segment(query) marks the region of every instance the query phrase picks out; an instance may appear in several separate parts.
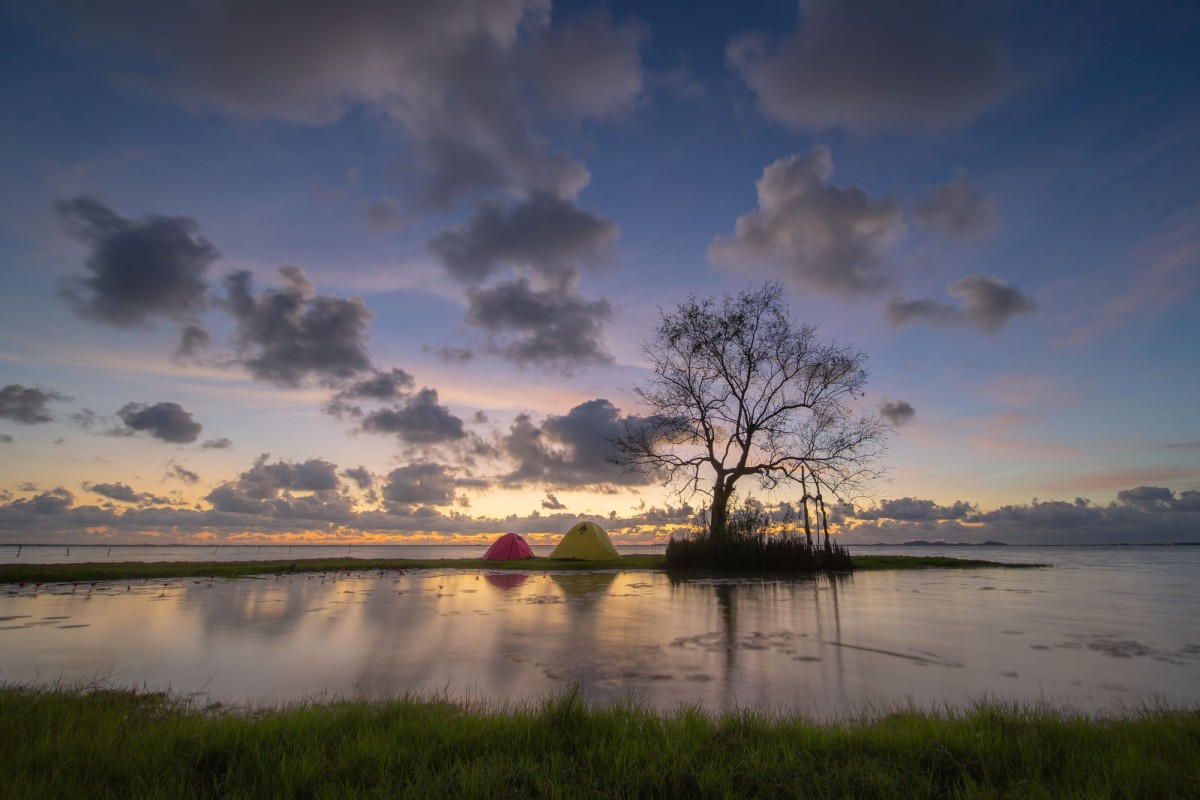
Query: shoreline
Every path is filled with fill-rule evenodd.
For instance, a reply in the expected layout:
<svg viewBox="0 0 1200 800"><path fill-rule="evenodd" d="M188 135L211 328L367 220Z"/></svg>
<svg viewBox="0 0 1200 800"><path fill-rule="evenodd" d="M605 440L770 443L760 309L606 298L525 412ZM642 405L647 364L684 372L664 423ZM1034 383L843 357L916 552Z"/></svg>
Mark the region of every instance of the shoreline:
<svg viewBox="0 0 1200 800"><path fill-rule="evenodd" d="M515 561L497 561L482 559L377 559L335 558L220 562L149 562L0 564L0 585L97 582L148 579L199 578L226 579L306 573L390 571L441 569L534 572L559 571L666 571L665 556L660 554L626 556L610 561L557 560L538 558ZM870 571L947 568L952 569L1001 568L1007 569L1046 568L1048 564L1009 563L938 556L853 556L855 571ZM756 577L782 578L808 576L814 573L767 572L752 574ZM693 574L682 570L677 574Z"/></svg>

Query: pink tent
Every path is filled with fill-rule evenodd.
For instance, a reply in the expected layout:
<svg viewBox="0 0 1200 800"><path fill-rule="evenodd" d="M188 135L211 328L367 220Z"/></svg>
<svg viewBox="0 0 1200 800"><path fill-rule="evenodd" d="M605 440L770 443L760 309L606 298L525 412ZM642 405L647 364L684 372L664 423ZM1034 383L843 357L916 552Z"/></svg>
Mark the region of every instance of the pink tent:
<svg viewBox="0 0 1200 800"><path fill-rule="evenodd" d="M529 546L520 535L510 532L503 535L493 542L485 554L483 559L500 560L509 560L533 558L534 554Z"/></svg>

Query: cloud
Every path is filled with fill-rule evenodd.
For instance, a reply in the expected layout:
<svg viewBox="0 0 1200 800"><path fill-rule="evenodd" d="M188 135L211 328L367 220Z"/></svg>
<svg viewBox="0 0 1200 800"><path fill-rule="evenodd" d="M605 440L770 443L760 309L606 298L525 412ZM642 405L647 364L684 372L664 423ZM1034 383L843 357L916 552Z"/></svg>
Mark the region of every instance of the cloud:
<svg viewBox="0 0 1200 800"><path fill-rule="evenodd" d="M768 264L777 266L795 287L806 291L814 289L844 296L854 296L878 290L890 281L883 264L884 253L905 231L899 203L891 199L874 201L859 187L840 188L827 183L834 169L829 147L818 145L802 158L795 155L780 159L766 167L757 185L759 208L736 219L733 237L717 237L707 251L712 262L744 269Z"/></svg>
<svg viewBox="0 0 1200 800"><path fill-rule="evenodd" d="M201 445L201 448L206 450L215 449L227 449L233 446L232 440L224 437L204 441Z"/></svg>
<svg viewBox="0 0 1200 800"><path fill-rule="evenodd" d="M766 115L793 128L819 130L841 127L860 134L886 130L941 131L965 126L996 104L1016 84L1007 54L995 39L977 32L969 22L971 10L954 3L926 0L898 3L891 0L801 0L799 29L774 47L761 35L741 35L727 45L727 60L756 95Z"/></svg>
<svg viewBox="0 0 1200 800"><path fill-rule="evenodd" d="M854 517L861 520L874 520L885 519L905 521L928 520L956 520L965 519L975 511L975 507L965 501L956 501L952 506L941 506L929 500L907 497L891 500L882 500L875 508L856 510Z"/></svg>
<svg viewBox="0 0 1200 800"><path fill-rule="evenodd" d="M565 510L566 506L562 503L559 500L554 494L547 492L541 503L542 508L550 510Z"/></svg>
<svg viewBox="0 0 1200 800"><path fill-rule="evenodd" d="M385 196L376 201L366 204L363 209L363 216L372 232L383 233L401 227L405 224L405 218L397 201L393 197Z"/></svg>
<svg viewBox="0 0 1200 800"><path fill-rule="evenodd" d="M0 434L0 444L10 444L14 442L14 437L8 434Z"/></svg>
<svg viewBox="0 0 1200 800"><path fill-rule="evenodd" d="M300 267L285 266L278 269L283 288L265 290L257 295L252 292L250 272L235 272L225 279L227 295L224 305L237 322L237 345L242 364L257 378L290 387L298 386L311 376L330 384L351 379L372 368L366 342L372 313L359 298L345 299L329 295L318 295Z"/></svg>
<svg viewBox="0 0 1200 800"><path fill-rule="evenodd" d="M1141 486L1119 492L1117 500L1107 505L1097 505L1084 498L1041 501L1035 498L1028 504L1011 504L984 512L960 500L950 506L940 506L932 501L909 498L883 502L877 508L851 511L848 533L854 541L924 539L940 539L951 542L995 540L1018 544L1059 544L1142 543L1193 541L1200 519L1200 491L1188 490L1177 493L1166 487Z"/></svg>
<svg viewBox="0 0 1200 800"><path fill-rule="evenodd" d="M410 374L398 367L385 371L375 369L372 375L353 383L334 394L325 408L326 412L338 417L361 417L364 413L361 407L352 401L361 400L383 402L392 401L405 397L415 384L414 379Z"/></svg>
<svg viewBox="0 0 1200 800"><path fill-rule="evenodd" d="M971 184L965 171L960 170L952 181L935 188L929 196L917 206L912 215L917 222L950 237L964 240L976 238L995 230L998 225L998 217L992 203Z"/></svg>
<svg viewBox="0 0 1200 800"><path fill-rule="evenodd" d="M909 422L915 417L916 413L912 405L905 401L899 400L897 401L887 401L882 404L880 408L880 413L888 422L897 427L901 426Z"/></svg>
<svg viewBox="0 0 1200 800"><path fill-rule="evenodd" d="M53 421L55 417L48 407L49 402L69 400L67 396L50 389L25 387L19 384L10 384L0 389L0 418L11 420L23 424L37 424Z"/></svg>
<svg viewBox="0 0 1200 800"><path fill-rule="evenodd" d="M359 467L346 469L341 474L351 480L359 489L366 490L370 490L374 485L374 476L369 470L361 466Z"/></svg>
<svg viewBox="0 0 1200 800"><path fill-rule="evenodd" d="M475 288L468 291L467 322L494 335L488 346L489 350L519 365L555 368L569 374L588 366L610 364L614 358L605 350L602 340L604 326L613 312L607 300L587 301L568 285L538 290L524 277L490 288Z"/></svg>
<svg viewBox="0 0 1200 800"><path fill-rule="evenodd" d="M189 485L193 485L199 482L200 478L197 473L177 464L171 464L166 477L177 479Z"/></svg>
<svg viewBox="0 0 1200 800"><path fill-rule="evenodd" d="M58 516L67 513L72 507L74 500L74 494L61 486L27 499L21 499L10 502L5 508L11 512L20 515L27 514L37 516Z"/></svg>
<svg viewBox="0 0 1200 800"><path fill-rule="evenodd" d="M560 34L550 26L549 0L465 0L449 3L400 3L389 0L353 0L340 4L247 2L177 7L142 4L123 13L80 0L59 0L77 36L119 56L121 83L195 111L213 110L250 119L277 119L316 125L333 123L352 109L367 107L398 122L413 147L410 169L423 180L427 199L445 206L476 190L544 190L571 197L590 179L585 167L561 153L547 152L543 139L532 131L523 65L558 69L559 74L542 76L538 96L559 111L590 116L621 112L637 89L637 48L641 40L636 23L614 27L602 16L567 25Z"/></svg>
<svg viewBox="0 0 1200 800"><path fill-rule="evenodd" d="M194 420L193 415L176 402L161 402L150 405L132 402L119 409L117 415L129 430L121 431L122 435L130 435L134 432L146 431L154 438L171 443L188 444L197 440L204 426Z"/></svg>
<svg viewBox="0 0 1200 800"><path fill-rule="evenodd" d="M1177 511L1200 512L1200 491L1184 491L1177 498L1173 491L1164 487L1142 486L1121 491L1117 494L1117 501L1144 511L1155 511L1170 512Z"/></svg>
<svg viewBox="0 0 1200 800"><path fill-rule="evenodd" d="M149 215L137 220L122 217L98 197L83 195L57 202L55 208L67 229L75 238L92 248L85 262L86 275L74 277L66 285L63 293L82 317L121 327L146 326L160 318L183 320L191 318L207 306L206 270L220 256L214 246L198 234L198 224L190 218Z"/></svg>
<svg viewBox="0 0 1200 800"><path fill-rule="evenodd" d="M607 399L599 398L579 404L562 416L549 416L537 426L527 414L519 415L502 438L500 447L504 455L514 461L516 466L503 480L509 484L538 484L554 487L567 487L617 485L642 485L652 480L646 476L628 472L606 460L612 452L611 440L625 432L626 426L640 421L635 417L622 417L618 409Z"/></svg>
<svg viewBox="0 0 1200 800"><path fill-rule="evenodd" d="M94 484L84 482L83 488L103 497L120 502L130 504L165 504L169 502L167 499L148 493L135 492L131 487L123 483L104 483Z"/></svg>
<svg viewBox="0 0 1200 800"><path fill-rule="evenodd" d="M1031 312L1037 308L1035 300L996 276L971 275L962 279L949 289L950 293L961 300L961 307L956 307L930 299L908 300L893 297L886 307L887 317L892 324L898 326L914 322L922 322L935 326L968 324L988 334L997 331L1014 315Z"/></svg>
<svg viewBox="0 0 1200 800"><path fill-rule="evenodd" d="M649 28L635 18L615 27L607 11L597 10L558 26L538 29L521 58L521 64L543 106L571 117L603 117L624 112L633 107L644 92L646 78L641 59L640 48L649 38Z"/></svg>
<svg viewBox="0 0 1200 800"><path fill-rule="evenodd" d="M222 483L212 490L205 498L215 510L233 513L306 519L315 518L319 519L348 518L351 512L348 500L338 491L341 487L335 464L319 459L312 459L302 462L279 461L268 464L269 454L263 454L255 460L252 468L240 474L236 480ZM294 492L309 492L310 496L296 496Z"/></svg>
<svg viewBox="0 0 1200 800"><path fill-rule="evenodd" d="M199 319L193 319L183 325L180 331L180 340L172 356L177 361L188 361L198 359L201 353L212 344L212 338Z"/></svg>
<svg viewBox="0 0 1200 800"><path fill-rule="evenodd" d="M618 233L618 225L578 208L573 202L542 192L514 203L490 202L482 204L468 222L441 232L429 240L429 247L453 277L465 283L479 283L492 276L501 264L527 267L547 278L562 280L574 275L579 265L601 268L614 258L613 249Z"/></svg>
<svg viewBox="0 0 1200 800"><path fill-rule="evenodd" d="M382 490L384 501L392 508L399 506L408 507L416 505L445 506L454 503L456 499L456 481L454 475L443 465L425 462L418 462L394 469L388 474Z"/></svg>
<svg viewBox="0 0 1200 800"><path fill-rule="evenodd" d="M394 434L404 443L420 445L432 445L463 439L466 435L463 421L438 402L438 394L435 389L424 388L398 405L368 412L362 419L362 430L375 433Z"/></svg>
<svg viewBox="0 0 1200 800"><path fill-rule="evenodd" d="M469 348L437 345L423 345L422 352L432 356L449 365L461 366L471 363L475 358L475 351Z"/></svg>

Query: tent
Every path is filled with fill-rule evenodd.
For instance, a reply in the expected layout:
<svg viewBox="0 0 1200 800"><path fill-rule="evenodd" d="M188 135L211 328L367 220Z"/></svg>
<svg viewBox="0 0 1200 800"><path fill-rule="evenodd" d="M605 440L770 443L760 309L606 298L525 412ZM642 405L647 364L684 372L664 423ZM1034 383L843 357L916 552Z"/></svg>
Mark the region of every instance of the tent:
<svg viewBox="0 0 1200 800"><path fill-rule="evenodd" d="M486 552L483 558L493 560L512 560L533 558L534 555L530 547L521 536L515 533L510 532L504 534L494 541Z"/></svg>
<svg viewBox="0 0 1200 800"><path fill-rule="evenodd" d="M606 532L594 522L586 521L577 524L569 530L549 557L555 559L604 560L613 560L621 558Z"/></svg>

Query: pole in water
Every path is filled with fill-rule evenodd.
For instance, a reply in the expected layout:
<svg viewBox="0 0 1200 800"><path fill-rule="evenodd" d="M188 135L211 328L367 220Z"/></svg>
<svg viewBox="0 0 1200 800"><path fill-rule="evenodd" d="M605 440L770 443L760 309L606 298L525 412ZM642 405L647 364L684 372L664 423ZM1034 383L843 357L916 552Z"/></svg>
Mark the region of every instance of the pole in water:
<svg viewBox="0 0 1200 800"><path fill-rule="evenodd" d="M111 547L107 549L106 556L107 557L111 555Z"/></svg>
<svg viewBox="0 0 1200 800"><path fill-rule="evenodd" d="M66 555L69 556L70 552L69 545L66 549Z"/></svg>
<svg viewBox="0 0 1200 800"><path fill-rule="evenodd" d="M19 558L21 554L22 546L23 545L18 545L17 557Z"/></svg>

